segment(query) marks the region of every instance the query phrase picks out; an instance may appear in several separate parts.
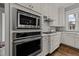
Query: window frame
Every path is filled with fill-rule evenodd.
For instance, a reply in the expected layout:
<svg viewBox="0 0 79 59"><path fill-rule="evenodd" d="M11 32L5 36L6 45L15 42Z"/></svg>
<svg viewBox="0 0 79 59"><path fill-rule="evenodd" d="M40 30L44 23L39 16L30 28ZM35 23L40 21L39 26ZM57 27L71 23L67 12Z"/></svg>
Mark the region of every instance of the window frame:
<svg viewBox="0 0 79 59"><path fill-rule="evenodd" d="M65 12L65 21L66 27L66 31L78 31L77 26L76 25L79 20L79 8L77 9L76 9L68 11ZM70 30L68 24L69 20L68 22L68 15L70 15L71 14L76 14L75 26L75 30Z"/></svg>

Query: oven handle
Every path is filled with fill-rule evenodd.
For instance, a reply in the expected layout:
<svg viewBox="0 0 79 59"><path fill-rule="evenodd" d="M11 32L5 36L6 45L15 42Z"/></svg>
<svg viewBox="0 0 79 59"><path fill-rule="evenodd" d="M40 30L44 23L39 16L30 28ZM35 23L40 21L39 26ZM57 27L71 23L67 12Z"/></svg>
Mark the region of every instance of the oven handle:
<svg viewBox="0 0 79 59"><path fill-rule="evenodd" d="M40 39L41 38L43 37L38 37L36 38L27 38L29 39L25 38L20 40L16 40L12 42L17 45L19 44L23 44L22 43L31 41Z"/></svg>

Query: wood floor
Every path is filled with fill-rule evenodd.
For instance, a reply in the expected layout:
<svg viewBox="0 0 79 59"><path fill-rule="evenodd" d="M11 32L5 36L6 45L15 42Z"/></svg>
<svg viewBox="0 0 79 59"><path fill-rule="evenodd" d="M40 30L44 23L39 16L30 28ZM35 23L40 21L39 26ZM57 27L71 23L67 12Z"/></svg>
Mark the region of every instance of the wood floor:
<svg viewBox="0 0 79 59"><path fill-rule="evenodd" d="M50 55L51 56L79 56L79 49L76 49L65 45L61 44L59 48L55 51L53 51L55 52Z"/></svg>

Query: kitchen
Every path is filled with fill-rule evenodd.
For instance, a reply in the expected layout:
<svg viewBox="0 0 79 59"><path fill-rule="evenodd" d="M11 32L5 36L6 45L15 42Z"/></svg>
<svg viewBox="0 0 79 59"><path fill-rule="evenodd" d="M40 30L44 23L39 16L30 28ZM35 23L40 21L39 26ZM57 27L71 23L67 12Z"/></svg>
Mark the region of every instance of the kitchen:
<svg viewBox="0 0 79 59"><path fill-rule="evenodd" d="M1 51L0 55L3 56L57 56L55 55L60 56L65 56L63 55L67 56L78 55L79 57L79 32L78 34L79 30L79 19L78 21L79 15L79 4L77 3L0 3L0 33L1 31L0 36L0 53ZM68 52L68 50L70 51L72 52ZM64 52L65 52L67 53L64 54ZM58 50L61 50L61 52L60 51ZM61 53L62 52L63 50L63 53Z"/></svg>

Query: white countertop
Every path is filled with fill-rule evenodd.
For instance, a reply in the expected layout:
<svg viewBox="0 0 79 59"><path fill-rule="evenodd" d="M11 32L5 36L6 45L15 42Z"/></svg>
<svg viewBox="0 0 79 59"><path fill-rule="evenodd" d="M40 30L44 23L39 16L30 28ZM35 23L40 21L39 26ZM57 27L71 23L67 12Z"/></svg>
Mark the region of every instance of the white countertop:
<svg viewBox="0 0 79 59"><path fill-rule="evenodd" d="M42 36L46 36L55 35L58 33L52 33L48 34L42 34Z"/></svg>
<svg viewBox="0 0 79 59"><path fill-rule="evenodd" d="M44 36L56 35L59 33L62 33L60 32L53 32L55 33L43 34L41 35Z"/></svg>

